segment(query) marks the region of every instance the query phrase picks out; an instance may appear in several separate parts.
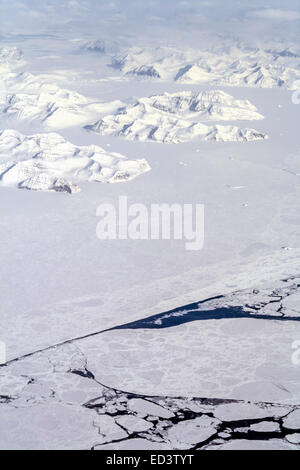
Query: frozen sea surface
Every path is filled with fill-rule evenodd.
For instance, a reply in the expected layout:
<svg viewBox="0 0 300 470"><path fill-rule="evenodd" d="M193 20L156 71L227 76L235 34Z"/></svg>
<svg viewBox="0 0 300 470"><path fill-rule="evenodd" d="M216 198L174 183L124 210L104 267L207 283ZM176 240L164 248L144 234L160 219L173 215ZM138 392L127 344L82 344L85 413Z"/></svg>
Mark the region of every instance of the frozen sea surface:
<svg viewBox="0 0 300 470"><path fill-rule="evenodd" d="M0 187L0 255L1 303L0 340L6 343L6 361L0 367L0 447L6 449L300 449L299 291L299 182L300 168L298 84L299 80L299 7L291 0L283 6L272 0L269 9L259 0L248 6L236 1L221 3L165 1L142 2L133 9L131 0L108 2L87 0L83 6L77 2L32 2L19 8L1 0L0 87L1 176ZM205 233L203 250L186 252L184 240L99 240L96 235L97 207L104 202L118 205L119 195L128 197L128 203L205 204Z"/></svg>

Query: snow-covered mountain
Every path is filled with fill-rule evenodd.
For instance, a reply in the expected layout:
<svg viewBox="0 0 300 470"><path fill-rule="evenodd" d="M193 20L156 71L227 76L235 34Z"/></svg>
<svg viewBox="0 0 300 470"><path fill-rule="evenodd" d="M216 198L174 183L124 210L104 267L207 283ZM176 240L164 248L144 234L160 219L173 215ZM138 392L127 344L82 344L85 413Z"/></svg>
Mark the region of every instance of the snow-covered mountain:
<svg viewBox="0 0 300 470"><path fill-rule="evenodd" d="M23 60L23 53L19 48L15 47L2 47L4 48L0 48L0 59L1 63L8 63L12 64L15 63L15 64Z"/></svg>
<svg viewBox="0 0 300 470"><path fill-rule="evenodd" d="M81 49L84 51L103 54L106 52L106 45L104 40L96 39L97 40L92 40L87 42L82 45Z"/></svg>
<svg viewBox="0 0 300 470"><path fill-rule="evenodd" d="M31 136L25 136L14 130L0 131L0 185L29 189L73 193L79 191L78 183L84 181L108 182L112 183L130 180L151 169L145 159L129 160L124 156L118 153L108 152L96 145L82 146L75 146L56 133L38 134Z"/></svg>
<svg viewBox="0 0 300 470"><path fill-rule="evenodd" d="M80 94L70 90L62 89L58 85L43 83L37 83L34 81L28 84L28 89L24 83L22 85L26 92L8 94L0 98L0 113L10 116L16 116L18 119L31 121L36 120L43 123L46 128L55 130L56 129L71 127L84 124L95 117L99 112L103 112L103 107L100 103L96 103ZM36 92L29 91L35 88ZM28 83L31 77L27 77Z"/></svg>
<svg viewBox="0 0 300 470"><path fill-rule="evenodd" d="M106 115L93 125L86 127L103 135L123 136L130 140L151 141L170 143L186 142L196 138L208 141L247 141L265 139L266 135L253 129L243 129L239 127L230 125L206 125L201 121L248 120L255 120L264 118L248 100L237 100L230 95L221 91L215 91L203 92L196 94L190 91L175 93L167 93L139 99L132 105L125 106L119 109L113 114Z"/></svg>
<svg viewBox="0 0 300 470"><path fill-rule="evenodd" d="M198 93L194 93L190 91L186 91L177 93L169 93L165 92L163 95L153 96L149 98L144 98L138 101L142 104L148 105L158 110L190 118L198 118L202 120L254 120L263 119L262 115L258 113L257 108L247 100L240 100L236 99L229 94L219 90L212 90Z"/></svg>
<svg viewBox="0 0 300 470"><path fill-rule="evenodd" d="M282 51L256 49L243 46L237 47L228 47L221 51L190 49L184 51L169 47L147 48L131 47L126 54L114 57L112 61L112 66L120 70L126 75L133 75L145 78L172 80L183 83L193 83L198 84L207 83L220 86L245 86L269 88L280 87L291 89L295 88L295 81L300 78L300 59L298 54L286 49Z"/></svg>

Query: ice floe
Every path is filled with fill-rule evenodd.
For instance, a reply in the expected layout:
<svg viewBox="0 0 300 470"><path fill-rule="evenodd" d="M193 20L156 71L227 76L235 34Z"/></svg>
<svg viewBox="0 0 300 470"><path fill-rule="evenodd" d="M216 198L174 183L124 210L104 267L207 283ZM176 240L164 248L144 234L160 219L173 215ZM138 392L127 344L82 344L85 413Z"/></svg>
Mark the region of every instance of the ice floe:
<svg viewBox="0 0 300 470"><path fill-rule="evenodd" d="M98 373L90 367L90 357L82 353L80 341L72 340L66 344L52 347L12 361L0 367L0 449L93 449L97 450L140 449L167 449L171 450L206 449L299 449L299 406L286 405L281 407L276 404L248 402L210 398L184 397L175 398L161 395L151 396L126 392L101 383Z"/></svg>

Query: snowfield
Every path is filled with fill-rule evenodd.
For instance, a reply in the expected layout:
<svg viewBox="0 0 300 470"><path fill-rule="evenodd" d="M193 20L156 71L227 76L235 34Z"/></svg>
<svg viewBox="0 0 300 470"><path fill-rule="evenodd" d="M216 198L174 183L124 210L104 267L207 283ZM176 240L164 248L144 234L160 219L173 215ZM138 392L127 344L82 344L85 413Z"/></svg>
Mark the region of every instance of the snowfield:
<svg viewBox="0 0 300 470"><path fill-rule="evenodd" d="M1 13L0 62L0 267L1 291L0 352L0 449L192 450L300 450L300 355L299 200L300 196L299 99L300 78L299 9L292 0L279 8L275 0L266 8L263 0L255 0L251 6L236 0L229 2L166 1L100 0L14 3L0 0ZM98 239L99 204L117 207L121 197L150 211L152 204L204 205L204 245L202 250L186 251L184 239Z"/></svg>

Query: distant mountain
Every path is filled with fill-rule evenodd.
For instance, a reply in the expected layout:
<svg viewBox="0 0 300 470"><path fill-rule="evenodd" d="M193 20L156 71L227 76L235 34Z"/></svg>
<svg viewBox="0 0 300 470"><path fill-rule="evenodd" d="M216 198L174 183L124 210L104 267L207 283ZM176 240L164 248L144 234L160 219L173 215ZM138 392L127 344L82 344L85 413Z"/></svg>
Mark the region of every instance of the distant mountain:
<svg viewBox="0 0 300 470"><path fill-rule="evenodd" d="M300 79L300 55L288 49L280 51L256 49L240 45L235 47L226 47L222 50L217 51L193 49L180 50L168 47L150 48L140 48L132 47L123 56L115 56L112 61L112 66L119 69L126 75L134 75L145 78L152 78L164 80L173 80L185 83L193 83L198 84L207 83L215 85L265 87L263 88L284 87L293 90L295 81Z"/></svg>
<svg viewBox="0 0 300 470"><path fill-rule="evenodd" d="M82 50L86 50L86 51L98 53L103 54L106 52L106 48L105 41L103 40L93 40L84 44L81 48Z"/></svg>

